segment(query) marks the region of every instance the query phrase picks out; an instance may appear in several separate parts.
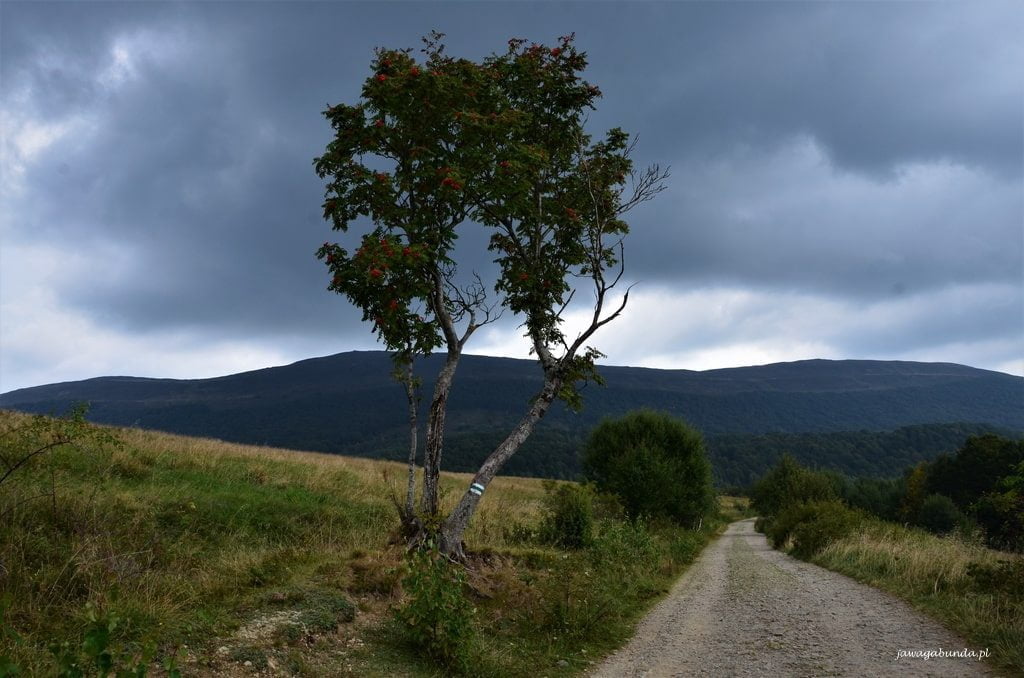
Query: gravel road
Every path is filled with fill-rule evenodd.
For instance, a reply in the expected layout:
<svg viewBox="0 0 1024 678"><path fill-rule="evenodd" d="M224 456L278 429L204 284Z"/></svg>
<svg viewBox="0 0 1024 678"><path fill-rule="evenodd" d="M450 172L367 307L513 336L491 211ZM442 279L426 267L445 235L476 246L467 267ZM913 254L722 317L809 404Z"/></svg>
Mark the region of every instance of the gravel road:
<svg viewBox="0 0 1024 678"><path fill-rule="evenodd" d="M753 519L733 523L719 539L710 545L664 600L641 622L632 641L594 670L593 677L662 676L991 676L978 659L954 657L896 659L899 650L979 650L890 595L814 565L802 562L770 548L764 537L753 530Z"/></svg>

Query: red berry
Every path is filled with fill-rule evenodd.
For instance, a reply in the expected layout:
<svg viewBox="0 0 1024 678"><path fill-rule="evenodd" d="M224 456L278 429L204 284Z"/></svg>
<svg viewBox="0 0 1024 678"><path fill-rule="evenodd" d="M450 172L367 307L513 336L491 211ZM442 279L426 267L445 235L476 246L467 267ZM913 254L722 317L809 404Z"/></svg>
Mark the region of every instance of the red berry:
<svg viewBox="0 0 1024 678"><path fill-rule="evenodd" d="M385 74L378 74L376 79L380 82L382 82L386 81L387 77Z"/></svg>
<svg viewBox="0 0 1024 678"><path fill-rule="evenodd" d="M372 269L371 269L370 273L371 277L375 278L379 278L382 274L382 271L376 268Z"/></svg>
<svg viewBox="0 0 1024 678"><path fill-rule="evenodd" d="M379 128L379 127L383 127L385 123L382 119L379 119L375 121L375 126Z"/></svg>
<svg viewBox="0 0 1024 678"><path fill-rule="evenodd" d="M420 70L416 67L412 67L409 72L409 75L413 76L417 76L420 74Z"/></svg>
<svg viewBox="0 0 1024 678"><path fill-rule="evenodd" d="M559 48L554 48L550 50L550 52L551 56L556 57L560 55L562 50Z"/></svg>

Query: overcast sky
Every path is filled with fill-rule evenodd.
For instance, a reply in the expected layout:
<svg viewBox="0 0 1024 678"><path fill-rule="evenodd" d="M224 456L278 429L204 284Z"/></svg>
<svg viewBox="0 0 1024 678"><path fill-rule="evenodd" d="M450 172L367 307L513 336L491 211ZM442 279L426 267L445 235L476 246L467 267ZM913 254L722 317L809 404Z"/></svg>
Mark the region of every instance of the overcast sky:
<svg viewBox="0 0 1024 678"><path fill-rule="evenodd" d="M310 164L332 138L321 112L328 103L354 103L376 47L417 47L431 29L444 31L450 54L477 59L503 49L512 36L549 44L572 30L591 61L585 77L604 92L588 126L596 135L616 125L639 137L636 162L672 166L668 191L630 214L626 277L636 284L627 312L594 340L610 364L699 369L814 358L943 361L1024 375L1024 2L665 3L631 2L206 3L5 2L0 3L0 126L3 130L0 253L0 391L108 374L204 378L355 349L377 348L369 329L343 298L326 291L327 273L313 251L333 234L321 217L323 185ZM475 337L467 352L526 357L528 348L512 317ZM466 252L467 261L486 262L487 252Z"/></svg>

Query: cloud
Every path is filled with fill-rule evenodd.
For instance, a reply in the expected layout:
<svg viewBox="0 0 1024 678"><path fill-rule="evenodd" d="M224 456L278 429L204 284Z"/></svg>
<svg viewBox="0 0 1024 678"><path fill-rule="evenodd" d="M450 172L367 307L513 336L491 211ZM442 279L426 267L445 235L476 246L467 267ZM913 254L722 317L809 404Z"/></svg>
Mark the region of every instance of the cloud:
<svg viewBox="0 0 1024 678"><path fill-rule="evenodd" d="M659 281L674 280L689 283L770 286L777 289L803 289L852 297L877 299L960 284L1019 281L1024 251L1021 223L1024 204L1018 181L947 162L903 164L889 176L877 177L835 167L816 139L797 136L769 151L738 146L707 163L684 163L676 167L668 190L642 215L630 236L630 266Z"/></svg>
<svg viewBox="0 0 1024 678"><path fill-rule="evenodd" d="M965 363L1024 375L1020 358L1024 353L1024 291L1014 284L988 284L951 286L937 292L870 301L838 298L820 294L718 286L687 289L653 286L634 287L623 315L600 330L591 343L607 355L606 364L702 370L741 365L820 358L893 359ZM473 341L470 351L529 358L529 348L520 331L508 325L489 329ZM567 336L571 338L590 321L587 309L579 309L567 315Z"/></svg>
<svg viewBox="0 0 1024 678"><path fill-rule="evenodd" d="M277 336L247 335L215 326L183 327L142 332L125 332L96 315L65 304L54 291L62 280L86 280L95 272L90 256L75 255L46 245L6 246L0 251L0 287L4 292L0 313L4 320L0 327L0 390L5 391L55 381L84 379L102 375L123 375L177 378L205 378L289 363L308 357L336 352L337 344L322 337L285 329ZM373 340L366 332L351 341L351 349L374 349ZM116 261L127 253L115 249L106 253L106 261Z"/></svg>
<svg viewBox="0 0 1024 678"><path fill-rule="evenodd" d="M807 357L867 357L944 360L1021 371L1024 196L1021 192L1024 45L1017 38L1024 21L1019 2L865 3L798 5L787 3L597 3L582 16L574 3L290 4L0 4L0 114L3 185L0 363L4 387L112 372L172 376L199 376L373 345L369 330L344 300L326 291L327 274L312 253L332 233L319 214L323 190L310 165L331 137L320 112L327 103L356 101L375 46L413 47L432 26L448 31L450 53L479 59L515 36L547 41L574 29L591 62L587 75L606 94L590 118L594 134L618 125L640 137L636 162L673 165L668 191L630 215L626 274L639 283L629 312L596 341L613 363L697 368ZM527 355L514 318L477 336L472 350L502 355ZM459 249L465 268L490 269L484 231L467 224Z"/></svg>

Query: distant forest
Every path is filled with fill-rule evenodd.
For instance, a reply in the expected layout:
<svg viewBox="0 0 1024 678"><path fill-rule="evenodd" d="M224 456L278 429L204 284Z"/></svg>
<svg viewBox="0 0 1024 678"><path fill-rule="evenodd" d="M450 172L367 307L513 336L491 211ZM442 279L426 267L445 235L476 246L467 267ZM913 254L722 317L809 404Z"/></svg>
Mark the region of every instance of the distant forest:
<svg viewBox="0 0 1024 678"><path fill-rule="evenodd" d="M619 417L635 409L653 409L681 418L704 434L719 486L747 485L759 477L785 452L810 468L833 469L854 476L895 476L908 466L957 450L968 436L992 433L1015 439L1024 429L1024 378L945 363L815 360L701 372L601 366L606 385L585 387L583 411L574 413L557 403L502 472L511 475L574 479L580 475L579 452L587 435L606 417ZM384 352L351 352L217 378L186 380L109 377L41 386L0 394L0 407L59 415L78 402L88 402L90 421L284 448L399 460L407 456L406 405L402 390L390 376L394 364ZM540 385L541 375L534 361L464 355L449 403L444 469L472 472L516 423ZM434 355L416 364L424 376L421 422L425 421L433 381L443 357Z"/></svg>
<svg viewBox="0 0 1024 678"><path fill-rule="evenodd" d="M758 479L784 454L789 454L809 468L838 471L850 476L883 477L899 475L905 468L957 450L968 437L991 433L1013 438L1021 437L1019 433L985 424L956 423L906 426L890 432L861 431L826 433L807 433L729 434L706 437L706 444L718 487L744 487ZM510 475L573 479L580 475L579 453L584 441L583 435L566 430L540 429L505 466L504 473ZM452 471L475 471L483 457L500 441L501 433L465 430L450 432L445 449L445 468ZM360 456L376 456L401 460L406 452L400 447L385 444L375 449L392 448L388 454L372 454L373 443L361 447Z"/></svg>

